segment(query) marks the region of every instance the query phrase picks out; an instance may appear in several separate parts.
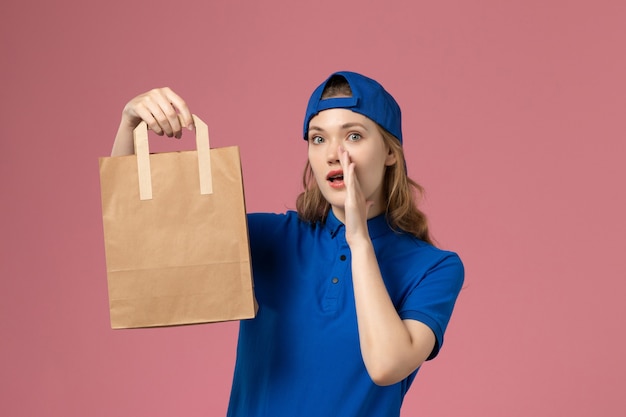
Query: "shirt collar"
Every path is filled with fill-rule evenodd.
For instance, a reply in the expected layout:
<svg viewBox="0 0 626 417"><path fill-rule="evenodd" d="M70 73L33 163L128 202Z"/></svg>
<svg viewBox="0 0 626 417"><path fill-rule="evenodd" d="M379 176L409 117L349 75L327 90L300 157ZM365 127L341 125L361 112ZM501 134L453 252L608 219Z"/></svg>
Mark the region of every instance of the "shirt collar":
<svg viewBox="0 0 626 417"><path fill-rule="evenodd" d="M373 239L386 233L393 232L387 221L385 213L379 215L368 220L368 229L370 237ZM332 238L335 238L340 231L344 228L344 224L335 216L332 210L329 210L329 212L325 222L325 226Z"/></svg>

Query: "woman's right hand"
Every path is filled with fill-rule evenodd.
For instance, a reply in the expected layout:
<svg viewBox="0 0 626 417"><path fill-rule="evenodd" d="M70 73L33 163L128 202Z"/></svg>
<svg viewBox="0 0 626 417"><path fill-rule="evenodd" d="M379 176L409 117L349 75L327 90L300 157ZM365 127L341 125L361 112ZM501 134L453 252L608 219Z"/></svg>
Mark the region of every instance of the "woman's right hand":
<svg viewBox="0 0 626 417"><path fill-rule="evenodd" d="M180 138L184 127L193 130L193 119L185 101L169 87L153 89L135 97L127 103L122 112L122 117L111 155L116 156L126 155L134 153L133 136L133 131L141 121L145 121L149 129L154 131L157 135Z"/></svg>

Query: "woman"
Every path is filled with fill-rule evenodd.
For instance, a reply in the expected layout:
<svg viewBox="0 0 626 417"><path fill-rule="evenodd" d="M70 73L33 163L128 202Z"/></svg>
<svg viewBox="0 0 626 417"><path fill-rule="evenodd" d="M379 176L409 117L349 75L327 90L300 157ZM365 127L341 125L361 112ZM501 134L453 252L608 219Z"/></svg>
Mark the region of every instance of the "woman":
<svg viewBox="0 0 626 417"><path fill-rule="evenodd" d="M308 141L308 160L304 176L304 191L297 199L297 211L280 214L252 214L248 216L252 260L259 311L256 319L241 321L236 365L228 416L398 416L403 399L421 364L437 355L457 296L463 283L463 265L456 254L438 249L432 245L425 217L415 204L414 191L421 191L420 187L407 177L403 153L400 109L393 97L376 81L352 72L340 72L332 75L315 90L309 101L304 124L304 139ZM133 153L132 130L143 119L156 134L180 137L184 126L193 128L191 114L184 101L169 88L152 90L133 99L125 107L113 150L113 156Z"/></svg>

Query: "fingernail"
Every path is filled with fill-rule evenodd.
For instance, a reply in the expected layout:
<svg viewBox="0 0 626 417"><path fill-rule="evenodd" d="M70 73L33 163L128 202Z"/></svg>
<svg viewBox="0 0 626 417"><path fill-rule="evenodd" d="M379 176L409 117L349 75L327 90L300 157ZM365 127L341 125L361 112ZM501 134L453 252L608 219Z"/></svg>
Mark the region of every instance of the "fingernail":
<svg viewBox="0 0 626 417"><path fill-rule="evenodd" d="M193 130L194 129L194 125L192 124L190 124L186 127L190 130Z"/></svg>

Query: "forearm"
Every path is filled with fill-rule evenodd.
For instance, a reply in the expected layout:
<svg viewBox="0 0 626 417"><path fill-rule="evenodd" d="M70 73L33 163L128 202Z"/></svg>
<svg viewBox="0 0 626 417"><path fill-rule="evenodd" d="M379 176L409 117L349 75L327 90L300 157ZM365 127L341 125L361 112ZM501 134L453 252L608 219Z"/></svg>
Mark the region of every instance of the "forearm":
<svg viewBox="0 0 626 417"><path fill-rule="evenodd" d="M134 149L133 128L128 122L125 118L122 118L115 139L111 153L111 156L120 156L129 155L134 153Z"/></svg>
<svg viewBox="0 0 626 417"><path fill-rule="evenodd" d="M352 259L352 272L360 342L363 359L371 378L379 385L387 385L399 382L415 370L428 357L434 345L434 335L424 324L412 322L409 329L406 322L401 319L394 306L383 281L373 247L369 239L364 239L351 245Z"/></svg>

